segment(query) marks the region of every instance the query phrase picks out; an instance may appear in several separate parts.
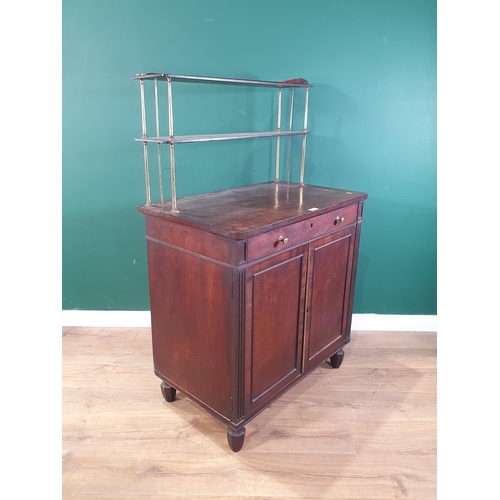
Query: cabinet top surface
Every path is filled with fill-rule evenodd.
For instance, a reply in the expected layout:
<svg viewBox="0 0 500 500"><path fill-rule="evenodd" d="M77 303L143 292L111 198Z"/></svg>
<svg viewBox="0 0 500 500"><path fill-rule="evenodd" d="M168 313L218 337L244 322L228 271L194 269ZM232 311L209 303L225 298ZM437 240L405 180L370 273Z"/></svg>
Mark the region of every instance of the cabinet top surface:
<svg viewBox="0 0 500 500"><path fill-rule="evenodd" d="M176 223L234 239L243 239L287 224L305 219L359 202L367 198L365 193L329 188L281 182L268 182L210 193L180 198L177 202L179 213L171 213L171 202L146 205L138 208L139 212L147 215L160 217Z"/></svg>

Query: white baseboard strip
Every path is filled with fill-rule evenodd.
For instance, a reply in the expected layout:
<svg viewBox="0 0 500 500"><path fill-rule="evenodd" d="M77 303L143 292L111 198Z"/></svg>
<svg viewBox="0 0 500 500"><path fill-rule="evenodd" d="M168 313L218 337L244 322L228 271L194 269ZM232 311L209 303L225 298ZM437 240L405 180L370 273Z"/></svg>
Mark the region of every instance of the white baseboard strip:
<svg viewBox="0 0 500 500"><path fill-rule="evenodd" d="M151 320L150 311L101 311L79 310L62 310L62 326L103 327L151 327Z"/></svg>
<svg viewBox="0 0 500 500"><path fill-rule="evenodd" d="M103 327L150 327L151 323L150 311L98 311L76 310L62 310L62 326ZM433 315L399 315L377 314L353 314L352 325L352 330L357 331L405 331L437 332L437 316Z"/></svg>
<svg viewBox="0 0 500 500"><path fill-rule="evenodd" d="M378 314L353 314L351 329L357 331L367 330L370 331L402 331L437 332L437 315L400 315Z"/></svg>

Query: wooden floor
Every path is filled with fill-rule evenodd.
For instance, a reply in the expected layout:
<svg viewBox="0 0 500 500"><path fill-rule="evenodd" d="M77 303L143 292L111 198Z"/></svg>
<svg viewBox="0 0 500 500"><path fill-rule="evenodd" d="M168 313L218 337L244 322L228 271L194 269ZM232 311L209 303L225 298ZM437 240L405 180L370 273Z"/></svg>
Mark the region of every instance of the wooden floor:
<svg viewBox="0 0 500 500"><path fill-rule="evenodd" d="M150 332L148 328L63 328L63 499L248 499L421 499L436 499L436 333L353 332L341 369L333 370L325 363L248 424L244 446L239 453L230 452L226 440L226 428L181 394L174 403L165 403L160 391L160 382L153 373Z"/></svg>

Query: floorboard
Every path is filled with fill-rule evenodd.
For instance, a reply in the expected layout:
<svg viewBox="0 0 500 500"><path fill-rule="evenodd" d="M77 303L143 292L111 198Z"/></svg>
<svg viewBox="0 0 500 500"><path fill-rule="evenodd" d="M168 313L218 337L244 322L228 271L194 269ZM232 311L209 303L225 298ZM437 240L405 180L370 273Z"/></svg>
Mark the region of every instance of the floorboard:
<svg viewBox="0 0 500 500"><path fill-rule="evenodd" d="M341 369L333 370L324 363L248 424L243 450L236 454L229 450L226 440L226 428L181 394L173 404L166 403L160 392L160 382L153 373L150 330L146 328L100 328L66 327L63 331L63 372L62 376L63 428L62 490L64 499L86 500L139 499L241 500L264 499L334 499L364 500L414 499L436 499L436 334L427 332L353 332Z"/></svg>

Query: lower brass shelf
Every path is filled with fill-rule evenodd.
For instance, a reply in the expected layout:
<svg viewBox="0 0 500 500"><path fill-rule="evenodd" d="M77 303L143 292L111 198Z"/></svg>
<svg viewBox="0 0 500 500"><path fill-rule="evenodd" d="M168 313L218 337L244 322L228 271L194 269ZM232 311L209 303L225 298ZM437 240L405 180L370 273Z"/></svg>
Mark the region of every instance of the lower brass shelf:
<svg viewBox="0 0 500 500"><path fill-rule="evenodd" d="M253 132L239 133L217 134L191 135L167 137L154 137L136 138L136 142L147 142L159 144L171 144L190 143L242 139L258 138L263 137L275 137L288 136L305 135L310 132L304 131L267 131L265 132Z"/></svg>

